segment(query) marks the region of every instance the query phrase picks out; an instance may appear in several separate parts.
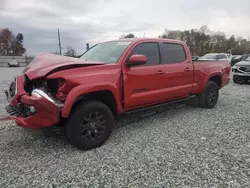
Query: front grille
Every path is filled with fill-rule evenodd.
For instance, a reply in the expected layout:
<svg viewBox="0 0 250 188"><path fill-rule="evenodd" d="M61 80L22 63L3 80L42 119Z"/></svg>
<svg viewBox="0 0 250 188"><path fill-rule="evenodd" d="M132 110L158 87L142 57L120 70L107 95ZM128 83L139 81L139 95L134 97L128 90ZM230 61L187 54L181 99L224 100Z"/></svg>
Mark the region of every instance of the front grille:
<svg viewBox="0 0 250 188"><path fill-rule="evenodd" d="M239 70L246 72L250 72L250 67L240 67Z"/></svg>
<svg viewBox="0 0 250 188"><path fill-rule="evenodd" d="M9 105L5 107L5 110L12 116L22 116L23 114L21 108L19 107Z"/></svg>
<svg viewBox="0 0 250 188"><path fill-rule="evenodd" d="M9 105L8 104L5 108L6 111L12 116L18 116L27 117L29 113L30 110L29 109L26 105L21 105L23 104L15 106Z"/></svg>

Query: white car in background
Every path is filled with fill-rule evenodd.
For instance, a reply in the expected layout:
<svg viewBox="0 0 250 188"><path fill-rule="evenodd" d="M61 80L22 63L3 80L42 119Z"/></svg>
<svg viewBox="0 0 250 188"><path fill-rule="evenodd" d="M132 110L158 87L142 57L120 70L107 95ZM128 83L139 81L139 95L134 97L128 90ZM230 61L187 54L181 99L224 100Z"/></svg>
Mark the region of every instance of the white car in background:
<svg viewBox="0 0 250 188"><path fill-rule="evenodd" d="M209 53L205 55L199 58L199 59L204 60L220 60L224 61L227 60L230 64L231 60L232 57L226 53Z"/></svg>
<svg viewBox="0 0 250 188"><path fill-rule="evenodd" d="M20 66L19 62L15 59L13 59L9 61L8 64L9 67L20 67Z"/></svg>

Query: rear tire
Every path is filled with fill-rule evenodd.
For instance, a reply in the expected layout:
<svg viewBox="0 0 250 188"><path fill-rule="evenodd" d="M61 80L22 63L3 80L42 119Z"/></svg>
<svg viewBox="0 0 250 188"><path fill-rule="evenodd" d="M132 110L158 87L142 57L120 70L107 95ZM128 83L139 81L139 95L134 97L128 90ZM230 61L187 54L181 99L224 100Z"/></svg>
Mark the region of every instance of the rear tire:
<svg viewBox="0 0 250 188"><path fill-rule="evenodd" d="M80 102L73 110L71 115L68 120L66 124L65 131L66 136L70 143L79 149L88 150L96 148L104 144L107 140L111 134L114 124L114 116L112 112L108 106L101 102L97 101L89 101L87 102Z"/></svg>
<svg viewBox="0 0 250 188"><path fill-rule="evenodd" d="M213 81L209 81L207 84L207 85L204 92L198 97L198 105L203 108L209 109L214 108L214 107L217 103L219 95L219 88L217 84Z"/></svg>

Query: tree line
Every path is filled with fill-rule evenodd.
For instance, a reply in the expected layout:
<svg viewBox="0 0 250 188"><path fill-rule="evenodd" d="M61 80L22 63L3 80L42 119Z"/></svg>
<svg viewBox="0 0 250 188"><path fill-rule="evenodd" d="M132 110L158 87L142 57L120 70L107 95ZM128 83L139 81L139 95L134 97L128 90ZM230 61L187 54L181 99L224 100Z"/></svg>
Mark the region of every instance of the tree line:
<svg viewBox="0 0 250 188"><path fill-rule="evenodd" d="M234 55L240 55L248 53L250 53L250 42L242 37L238 37L236 38L233 34L231 37L227 38L224 32L216 32L212 31L206 26L202 26L201 28L197 29L183 30L185 31L177 30L170 30L166 29L163 33L164 34L159 35L158 38L165 38L179 40L186 42L190 49L192 55L197 56L201 56L207 53L223 53L229 52L233 54ZM136 36L132 33L127 34L129 35L123 35L119 38L136 38Z"/></svg>

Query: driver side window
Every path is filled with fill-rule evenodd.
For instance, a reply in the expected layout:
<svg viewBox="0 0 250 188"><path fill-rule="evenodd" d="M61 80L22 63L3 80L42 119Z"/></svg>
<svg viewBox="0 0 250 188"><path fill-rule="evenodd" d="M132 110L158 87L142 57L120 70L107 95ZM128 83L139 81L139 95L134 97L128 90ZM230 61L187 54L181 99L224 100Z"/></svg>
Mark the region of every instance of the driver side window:
<svg viewBox="0 0 250 188"><path fill-rule="evenodd" d="M145 64L146 66L153 65L159 65L160 61L160 59L158 43L153 42L150 42L146 43L142 43L138 45L135 47L130 55L130 57L135 54L145 55L147 58L147 63Z"/></svg>

